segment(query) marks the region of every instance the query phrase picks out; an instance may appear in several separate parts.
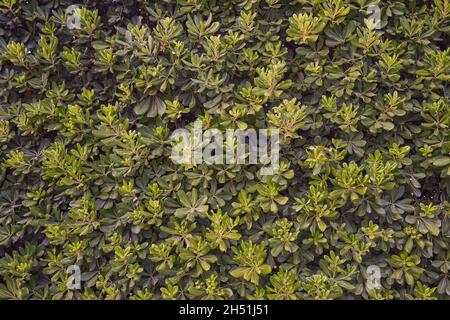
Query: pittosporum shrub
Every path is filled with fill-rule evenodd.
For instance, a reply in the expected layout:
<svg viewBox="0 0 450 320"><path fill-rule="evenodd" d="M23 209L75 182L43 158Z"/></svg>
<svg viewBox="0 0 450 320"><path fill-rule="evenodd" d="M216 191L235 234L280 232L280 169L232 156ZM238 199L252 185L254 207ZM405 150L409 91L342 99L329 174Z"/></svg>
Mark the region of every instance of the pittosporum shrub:
<svg viewBox="0 0 450 320"><path fill-rule="evenodd" d="M449 101L450 52L448 48L450 7L449 0L420 1L362 0L124 0L81 1L78 5L68 0L0 0L0 299L448 299L450 294L449 269L450 114ZM171 158L175 129L191 129L199 119L204 129L279 130L279 167L271 175L261 175L261 164L174 163Z"/></svg>

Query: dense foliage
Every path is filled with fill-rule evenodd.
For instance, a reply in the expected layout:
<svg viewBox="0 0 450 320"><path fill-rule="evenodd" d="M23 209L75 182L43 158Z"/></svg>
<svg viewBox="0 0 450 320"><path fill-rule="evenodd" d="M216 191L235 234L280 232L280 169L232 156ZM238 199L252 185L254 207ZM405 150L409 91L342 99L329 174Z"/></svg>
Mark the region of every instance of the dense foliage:
<svg viewBox="0 0 450 320"><path fill-rule="evenodd" d="M71 0L0 0L0 299L448 299L450 295L450 203L450 113L449 102L450 52L449 45L450 1L332 0L109 0L80 2L79 27L69 26ZM274 176L261 176L258 165L176 165L170 160L171 134L176 128L189 128L199 118L206 128L279 128L281 133L281 166ZM367 288L367 268L374 265L381 269L381 289ZM80 266L82 284L78 291L67 287L70 265ZM381 7L381 23L369 18L371 5Z"/></svg>

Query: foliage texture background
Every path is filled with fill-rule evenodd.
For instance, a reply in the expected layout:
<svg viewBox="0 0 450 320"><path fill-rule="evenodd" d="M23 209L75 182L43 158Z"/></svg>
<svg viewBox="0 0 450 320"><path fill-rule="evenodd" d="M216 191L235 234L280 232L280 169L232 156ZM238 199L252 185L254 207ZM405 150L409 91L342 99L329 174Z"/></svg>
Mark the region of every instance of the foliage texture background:
<svg viewBox="0 0 450 320"><path fill-rule="evenodd" d="M430 299L448 299L450 294L449 269L450 114L448 96L450 53L448 48L450 5L448 0L423 1L329 0L239 0L81 1L80 24L74 27L67 9L73 1L0 0L0 299ZM177 166L170 161L171 142L169 136L177 128L189 128L195 119L202 119L205 128L280 128L282 165L275 176L260 176L257 165L209 165ZM381 269L381 289L367 287L367 268L373 264ZM81 289L69 290L67 268L77 264L81 271ZM381 8L381 26L369 19L371 4Z"/></svg>

